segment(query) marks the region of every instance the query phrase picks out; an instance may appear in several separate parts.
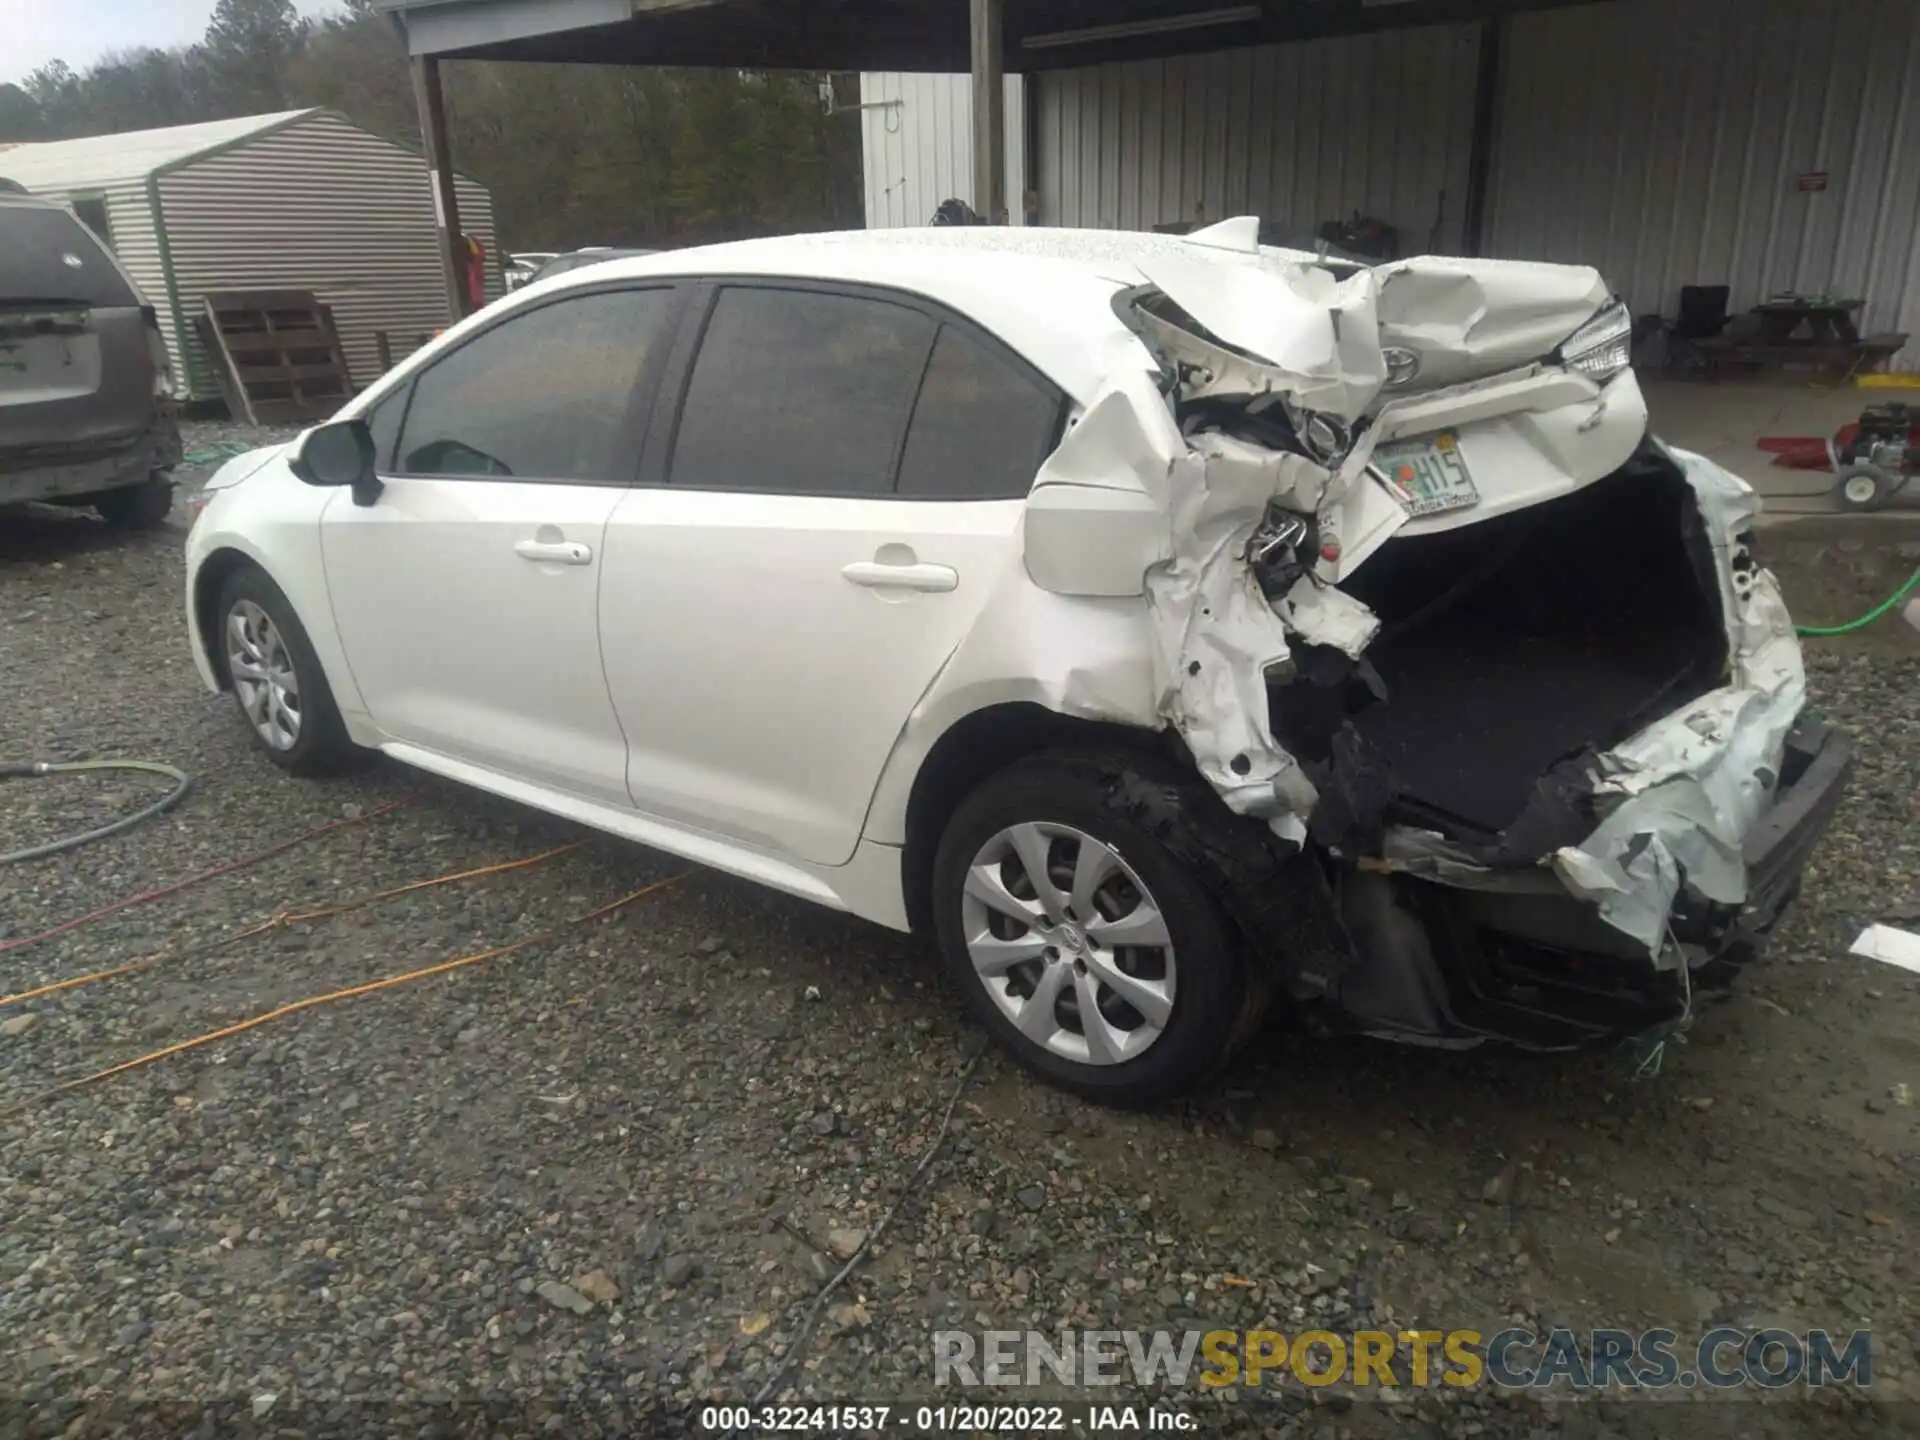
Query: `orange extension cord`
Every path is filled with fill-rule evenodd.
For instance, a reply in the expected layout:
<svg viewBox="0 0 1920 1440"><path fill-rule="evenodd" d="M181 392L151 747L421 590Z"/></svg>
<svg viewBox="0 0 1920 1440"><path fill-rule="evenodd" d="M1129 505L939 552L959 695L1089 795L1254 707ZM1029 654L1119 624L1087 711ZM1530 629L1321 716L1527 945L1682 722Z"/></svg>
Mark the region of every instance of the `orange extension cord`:
<svg viewBox="0 0 1920 1440"><path fill-rule="evenodd" d="M257 935L292 924L307 923L375 905L383 901L430 888L530 867L579 848L582 842L573 842L532 856L417 881L316 910L296 913L280 912L219 940L162 952L121 965L54 982L14 994L0 996L0 1008L123 975L137 973L178 958L213 953Z"/></svg>
<svg viewBox="0 0 1920 1440"><path fill-rule="evenodd" d="M693 872L685 873L646 885L612 902L536 934L499 947L378 980L294 1001L228 1026L162 1048L50 1088L0 1110L0 1118L10 1118L48 1100L144 1066L237 1035L301 1011L422 980L519 951L551 939L569 929L608 916L647 896L682 882Z"/></svg>
<svg viewBox="0 0 1920 1440"><path fill-rule="evenodd" d="M334 830L368 822L416 803L418 796L409 796L352 817L324 822L254 854L213 868L165 886L121 899L33 935L0 941L0 955L55 938L113 914L175 894L213 879L251 867L298 845Z"/></svg>

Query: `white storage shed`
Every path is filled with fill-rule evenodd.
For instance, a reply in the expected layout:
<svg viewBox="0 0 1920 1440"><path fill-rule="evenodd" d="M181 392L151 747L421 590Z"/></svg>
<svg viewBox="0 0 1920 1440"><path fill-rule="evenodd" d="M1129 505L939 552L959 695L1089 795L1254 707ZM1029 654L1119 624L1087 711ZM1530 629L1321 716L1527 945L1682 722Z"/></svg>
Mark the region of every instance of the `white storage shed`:
<svg viewBox="0 0 1920 1440"><path fill-rule="evenodd" d="M156 309L184 394L194 400L219 399L221 392L192 324L206 292L260 289L309 289L333 311L353 384L363 388L381 373L377 334L388 333L396 359L446 322L446 291L427 166L420 155L322 109L313 108L135 132L15 146L0 151L0 173L35 194L65 200L107 243ZM456 179L462 229L485 246L488 298L504 288L489 194L463 176Z"/></svg>

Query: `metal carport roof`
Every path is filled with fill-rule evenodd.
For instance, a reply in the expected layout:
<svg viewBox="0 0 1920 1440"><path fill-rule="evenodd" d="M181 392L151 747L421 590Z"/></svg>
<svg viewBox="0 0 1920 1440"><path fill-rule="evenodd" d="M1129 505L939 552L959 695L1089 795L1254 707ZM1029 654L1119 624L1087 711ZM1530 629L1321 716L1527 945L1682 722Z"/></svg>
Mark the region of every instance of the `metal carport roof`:
<svg viewBox="0 0 1920 1440"><path fill-rule="evenodd" d="M966 71L973 67L969 0L378 0L404 26L412 55L448 58L781 69ZM1062 68L1254 44L1472 19L1523 9L1552 8L1585 0L1175 0L1112 4L1094 0L1014 0L1004 6L1002 68L1011 72Z"/></svg>
<svg viewBox="0 0 1920 1440"><path fill-rule="evenodd" d="M438 65L447 58L721 68L972 72L975 202L991 220L1004 212L1004 74L1164 57L1198 51L1464 20L1484 19L1469 212L1477 216L1483 207L1499 40L1496 17L1517 10L1559 8L1592 0L1125 0L1120 5L1094 0L377 0L404 33L412 59L425 144L446 226L448 288L456 316L460 309L458 222Z"/></svg>

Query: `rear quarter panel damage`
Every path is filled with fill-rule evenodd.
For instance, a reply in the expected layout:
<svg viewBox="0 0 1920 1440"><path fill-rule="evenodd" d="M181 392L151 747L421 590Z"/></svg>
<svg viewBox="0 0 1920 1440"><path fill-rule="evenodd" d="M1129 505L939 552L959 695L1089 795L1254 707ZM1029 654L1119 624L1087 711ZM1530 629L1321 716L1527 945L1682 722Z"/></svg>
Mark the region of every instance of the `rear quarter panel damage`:
<svg viewBox="0 0 1920 1440"><path fill-rule="evenodd" d="M1570 891L1593 902L1604 920L1637 941L1662 964L1678 964L1678 955L1664 943L1681 885L1720 905L1739 905L1748 893L1742 847L1774 800L1788 733L1808 702L1803 659L1793 625L1773 575L1756 564L1744 540L1760 503L1746 482L1701 455L1668 447L1699 501L1713 549L1730 642L1730 683L1648 727L1601 758L1603 769L1593 791L1606 818L1583 843L1554 853L1552 869Z"/></svg>

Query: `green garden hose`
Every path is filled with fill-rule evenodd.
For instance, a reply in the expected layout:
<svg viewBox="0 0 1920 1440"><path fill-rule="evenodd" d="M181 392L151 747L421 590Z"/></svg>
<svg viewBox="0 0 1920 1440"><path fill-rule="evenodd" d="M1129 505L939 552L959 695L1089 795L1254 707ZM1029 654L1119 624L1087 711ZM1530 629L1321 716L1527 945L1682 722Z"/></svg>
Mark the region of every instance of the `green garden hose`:
<svg viewBox="0 0 1920 1440"><path fill-rule="evenodd" d="M1824 627L1796 626L1796 634L1805 637L1829 637L1842 635L1859 630L1869 625L1890 611L1910 594L1920 582L1920 569L1917 569L1904 585L1885 601L1866 614L1852 621L1840 625Z"/></svg>
<svg viewBox="0 0 1920 1440"><path fill-rule="evenodd" d="M256 447L251 441L217 441L204 448L187 451L182 458L182 464L197 467L213 465L249 452Z"/></svg>
<svg viewBox="0 0 1920 1440"><path fill-rule="evenodd" d="M0 779L27 776L41 777L58 774L115 770L130 770L160 775L175 781L174 789L162 798L133 814L80 834L35 846L0 854L0 865L37 859L59 853L120 833L161 814L176 805L189 791L192 781L186 773L172 766L157 762L128 760L101 760L68 762L0 762Z"/></svg>

